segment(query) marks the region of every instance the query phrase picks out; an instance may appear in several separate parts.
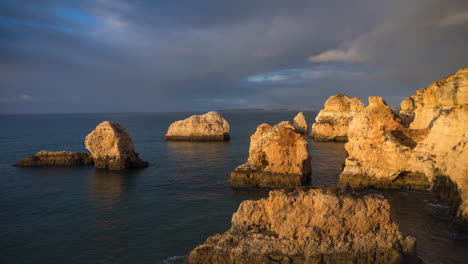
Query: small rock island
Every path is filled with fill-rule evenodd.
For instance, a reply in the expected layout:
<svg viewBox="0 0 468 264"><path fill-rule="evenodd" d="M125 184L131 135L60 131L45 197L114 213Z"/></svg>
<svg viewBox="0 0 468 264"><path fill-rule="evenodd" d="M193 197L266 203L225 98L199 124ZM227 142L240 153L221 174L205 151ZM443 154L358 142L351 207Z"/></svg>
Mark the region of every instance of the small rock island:
<svg viewBox="0 0 468 264"><path fill-rule="evenodd" d="M93 159L89 153L76 152L64 151L44 151L44 150L36 153L34 156L21 159L16 163L12 166L23 167L63 167L86 166L91 166L95 163Z"/></svg>
<svg viewBox="0 0 468 264"><path fill-rule="evenodd" d="M348 140L348 127L355 114L359 111L364 108L364 105L360 98L351 98L344 94L339 94L331 96L325 103L323 108L316 117L316 121L312 126L310 135L314 141L339 141L343 142Z"/></svg>
<svg viewBox="0 0 468 264"><path fill-rule="evenodd" d="M304 135L308 133L308 123L306 118L303 112L299 112L294 118L293 121L293 125L297 132Z"/></svg>
<svg viewBox="0 0 468 264"><path fill-rule="evenodd" d="M288 122L284 121L272 127L267 124L262 124L258 126L256 131L250 138L249 156L247 162L236 168L232 173L229 181L231 186L238 187L256 186L257 187L290 187L301 186L311 181L311 158L308 151L308 144L302 135L296 132L295 127Z"/></svg>
<svg viewBox="0 0 468 264"><path fill-rule="evenodd" d="M390 217L390 206L387 200L378 195L360 195L336 189L316 189L298 188L293 191L276 190L269 193L269 197L255 201L247 200L241 203L237 212L233 214L231 227L226 233L213 235L206 240L204 244L197 246L190 254L186 264L232 263L240 264L281 263L377 263L385 264L398 263L419 263L416 255L415 238L403 235L399 230L398 226Z"/></svg>
<svg viewBox="0 0 468 264"><path fill-rule="evenodd" d="M230 129L229 123L217 112L212 111L202 115L194 115L186 119L177 121L170 125L165 136L166 140L183 141L226 141L230 139L229 131Z"/></svg>

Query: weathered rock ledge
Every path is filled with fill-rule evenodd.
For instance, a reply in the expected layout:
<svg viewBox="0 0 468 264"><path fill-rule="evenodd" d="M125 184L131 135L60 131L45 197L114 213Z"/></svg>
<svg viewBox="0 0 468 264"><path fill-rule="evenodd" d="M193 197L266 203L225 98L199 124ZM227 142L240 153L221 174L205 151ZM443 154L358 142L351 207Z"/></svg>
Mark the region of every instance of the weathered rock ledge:
<svg viewBox="0 0 468 264"><path fill-rule="evenodd" d="M93 166L94 162L90 154L88 153L75 152L65 151L40 151L35 155L31 157L21 159L16 163L12 166L23 167L62 167L85 166Z"/></svg>
<svg viewBox="0 0 468 264"><path fill-rule="evenodd" d="M325 103L323 108L316 117L316 121L312 126L310 136L316 141L347 141L348 137L348 127L355 114L359 111L364 108L364 105L360 99L356 97L351 99L346 94L339 94L331 96Z"/></svg>
<svg viewBox="0 0 468 264"><path fill-rule="evenodd" d="M377 195L370 195L362 196L334 189L308 189L304 188L289 192L283 190L271 191L269 197L256 201L243 201L232 218L232 226L227 232L209 237L204 244L197 246L190 254L186 264L211 263L315 263L420 263L416 255L415 238L407 237L400 233L398 226L390 217L390 206L388 201Z"/></svg>
<svg viewBox="0 0 468 264"><path fill-rule="evenodd" d="M308 143L301 134L295 132L295 128L288 122L283 122L273 126L266 124L262 124L258 126L256 131L251 137L249 152L247 163L241 165L232 172L229 182L234 187L245 187L249 186L262 187L291 187L300 186L310 182L311 172L311 159L308 150Z"/></svg>
<svg viewBox="0 0 468 264"><path fill-rule="evenodd" d="M186 119L177 121L171 124L165 136L166 140L185 141L225 141L230 139L229 130L229 124L219 113L211 111L203 115L194 115Z"/></svg>

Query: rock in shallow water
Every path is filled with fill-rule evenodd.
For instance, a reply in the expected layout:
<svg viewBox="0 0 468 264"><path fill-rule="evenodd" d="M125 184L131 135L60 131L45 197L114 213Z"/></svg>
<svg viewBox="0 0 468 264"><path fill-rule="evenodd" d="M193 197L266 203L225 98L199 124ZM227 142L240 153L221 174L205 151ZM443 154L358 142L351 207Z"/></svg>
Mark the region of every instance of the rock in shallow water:
<svg viewBox="0 0 468 264"><path fill-rule="evenodd" d="M299 112L294 118L293 123L293 125L298 133L303 134L303 135L308 133L308 125L307 120L303 112Z"/></svg>
<svg viewBox="0 0 468 264"><path fill-rule="evenodd" d="M250 141L249 156L247 162L238 167L231 173L230 184L235 187L257 186L258 187L289 187L300 186L310 182L311 176L311 158L308 151L308 143L301 134L295 132L295 128L288 122L282 122L272 127L267 124L262 124L258 126L256 132L251 136Z"/></svg>
<svg viewBox="0 0 468 264"><path fill-rule="evenodd" d="M86 166L90 166L94 163L92 158L89 153L74 152L66 151L40 151L34 156L22 159L17 162L12 166L23 167L63 167Z"/></svg>
<svg viewBox="0 0 468 264"><path fill-rule="evenodd" d="M193 250L186 262L190 264L201 263L385 263L420 263L415 254L415 238L405 236L401 234L397 225L390 217L390 206L388 201L377 195L368 195L362 196L335 189L308 189L304 188L289 192L283 190L271 191L269 197L255 201L243 201L232 218L232 226L227 232L209 237L204 243Z"/></svg>
<svg viewBox="0 0 468 264"><path fill-rule="evenodd" d="M96 129L86 136L85 143L86 147L90 152L94 160L95 168L104 168L114 170L119 170L133 168L141 168L148 167L148 162L143 161L138 157L138 153L135 152L133 142L128 132L123 127L116 123L108 121L104 121L97 126Z"/></svg>
<svg viewBox="0 0 468 264"><path fill-rule="evenodd" d="M229 132L229 124L219 113L211 111L203 115L194 115L186 119L177 121L170 125L165 136L166 140L187 141L225 141L230 139Z"/></svg>

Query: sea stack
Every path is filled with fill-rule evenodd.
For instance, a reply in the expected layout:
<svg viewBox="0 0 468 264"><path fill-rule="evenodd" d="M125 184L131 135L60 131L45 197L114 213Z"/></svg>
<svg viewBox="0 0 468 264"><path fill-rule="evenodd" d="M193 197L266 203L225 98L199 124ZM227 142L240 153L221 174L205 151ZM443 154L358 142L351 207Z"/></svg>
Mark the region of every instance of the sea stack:
<svg viewBox="0 0 468 264"><path fill-rule="evenodd" d="M44 151L37 152L34 156L22 159L17 162L12 166L23 167L65 167L86 166L90 166L94 164L94 161L89 153L74 152L66 151L46 151L42 150Z"/></svg>
<svg viewBox="0 0 468 264"><path fill-rule="evenodd" d="M297 132L304 135L308 133L308 123L306 118L303 112L299 112L294 118L293 123L293 125Z"/></svg>
<svg viewBox="0 0 468 264"><path fill-rule="evenodd" d="M114 170L119 170L133 168L141 168L148 167L149 163L139 159L138 155L135 151L133 142L128 132L123 127L116 123L108 121L104 121L97 126L91 133L86 136L85 143L86 147L90 152L94 160L95 168L104 168Z"/></svg>
<svg viewBox="0 0 468 264"><path fill-rule="evenodd" d="M194 264L235 263L240 264L247 263L372 263L417 263L415 243L415 238L406 236L401 233L397 224L391 219L389 202L380 195L367 195L363 196L334 189L303 189L299 188L291 192L280 190L270 191L269 197L255 201L248 200L241 203L237 212L233 214L231 227L227 232L209 237L204 244L197 246L190 254L185 263Z"/></svg>
<svg viewBox="0 0 468 264"><path fill-rule="evenodd" d="M346 160L344 169L340 177L339 184L344 186L357 187L414 188L426 188L431 187L433 191L450 200L454 206L457 221L468 227L468 74L468 68L464 68L440 81L435 82L426 88L418 90L415 94L404 100L399 114L403 119L393 113L389 107L370 97L371 105L359 112L354 118L349 127L349 141L345 146L349 156Z"/></svg>
<svg viewBox="0 0 468 264"><path fill-rule="evenodd" d="M229 132L229 123L217 112L212 111L202 115L194 115L186 119L174 122L169 127L165 137L167 140L186 141L225 141L230 139Z"/></svg>
<svg viewBox="0 0 468 264"><path fill-rule="evenodd" d="M356 113L365 107L361 99L356 97L351 99L346 94L338 94L332 96L325 102L324 107L319 113L316 118L316 122L312 126L310 136L316 141L347 141L348 137L348 127L350 122Z"/></svg>
<svg viewBox="0 0 468 264"><path fill-rule="evenodd" d="M238 167L231 173L230 184L235 187L245 187L249 186L266 187L291 187L300 186L310 182L311 176L311 158L308 151L308 144L302 135L296 132L294 127L288 122L282 122L272 127L267 124L262 124L258 126L256 132L251 136L250 141L249 155L247 163L243 164Z"/></svg>

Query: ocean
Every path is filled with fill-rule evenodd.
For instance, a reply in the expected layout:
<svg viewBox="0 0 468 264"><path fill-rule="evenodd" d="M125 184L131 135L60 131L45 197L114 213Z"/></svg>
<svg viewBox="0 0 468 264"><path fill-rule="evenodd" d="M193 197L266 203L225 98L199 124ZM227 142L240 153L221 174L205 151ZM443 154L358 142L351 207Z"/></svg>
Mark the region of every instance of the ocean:
<svg viewBox="0 0 468 264"><path fill-rule="evenodd" d="M231 170L247 160L250 136L261 123L275 124L285 120L291 121L298 111L260 110L246 111L225 111L221 112L231 125L231 140L227 142L206 143L180 142L165 142L164 135L171 123L197 113L128 113L94 114L0 115L0 213L0 263L182 263L193 248L202 243L208 236L226 231L230 226L231 216L243 200L267 197L268 190L251 188L243 189L232 189L227 183ZM389 190L385 191L363 190L364 193L381 193L390 200L393 219L399 224L401 232L417 237L418 256L426 263L468 263L468 239L450 228L451 217L448 213L448 207L433 201L429 191ZM86 151L83 138L104 120L119 122L131 135L142 160L150 162L150 168L117 172L85 168L18 168L10 166L19 159L30 156L41 150L55 150ZM343 143L322 143L310 141L309 147L312 158L312 187L333 186L337 183L346 154ZM310 125L317 112L304 112Z"/></svg>

